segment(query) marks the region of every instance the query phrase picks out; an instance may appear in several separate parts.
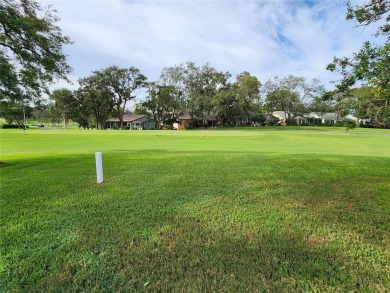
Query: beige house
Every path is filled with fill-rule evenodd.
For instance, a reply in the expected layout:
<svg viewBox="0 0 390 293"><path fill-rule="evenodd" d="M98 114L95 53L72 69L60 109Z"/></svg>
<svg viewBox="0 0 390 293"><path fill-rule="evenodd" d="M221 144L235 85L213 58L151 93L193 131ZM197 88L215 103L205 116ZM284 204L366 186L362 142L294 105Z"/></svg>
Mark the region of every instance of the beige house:
<svg viewBox="0 0 390 293"><path fill-rule="evenodd" d="M306 123L311 124L334 124L340 121L342 121L342 117L337 113L330 112L326 113L319 113L312 112L307 115L308 122Z"/></svg>
<svg viewBox="0 0 390 293"><path fill-rule="evenodd" d="M330 124L334 124L337 122L342 121L343 118L337 113L330 112L326 113L312 112L311 113L303 115L297 115L292 117L292 119L294 119L296 125L308 125L306 124L313 125ZM286 113L283 111L274 111L276 112L272 112L272 115L280 120L280 124L282 125L286 125L286 118L287 120Z"/></svg>
<svg viewBox="0 0 390 293"><path fill-rule="evenodd" d="M174 123L173 124L173 128L178 129L186 129L191 127L192 123L192 118L190 114L189 113L185 113L181 115L177 118L178 121Z"/></svg>
<svg viewBox="0 0 390 293"><path fill-rule="evenodd" d="M274 111L273 113L272 111L272 116L273 116L279 119L279 124L282 125L286 125L287 116L285 112L286 111ZM297 116L292 117L297 125L303 125L307 124L308 120L307 117L301 115L297 115Z"/></svg>

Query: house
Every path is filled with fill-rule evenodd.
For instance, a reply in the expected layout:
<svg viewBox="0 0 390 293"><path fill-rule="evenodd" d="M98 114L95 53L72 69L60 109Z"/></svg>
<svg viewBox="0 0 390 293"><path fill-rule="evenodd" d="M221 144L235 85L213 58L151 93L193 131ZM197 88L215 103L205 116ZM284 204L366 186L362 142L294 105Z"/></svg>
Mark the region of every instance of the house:
<svg viewBox="0 0 390 293"><path fill-rule="evenodd" d="M273 113L272 111L272 116L278 118L281 125L286 125L287 116L285 112L286 111L274 111ZM302 115L297 115L289 118L295 119L294 120L296 125L304 125L308 123L308 118Z"/></svg>
<svg viewBox="0 0 390 293"><path fill-rule="evenodd" d="M203 119L199 119L197 116L192 117L189 112L185 112L178 116L177 121L178 122L173 123L173 128L178 129L188 129L188 128L204 126L209 127L213 127L217 125L217 119L215 115L211 113L206 115L205 115ZM196 125L193 125L194 121L194 120L198 120Z"/></svg>
<svg viewBox="0 0 390 293"><path fill-rule="evenodd" d="M273 113L272 111L272 116L278 119L280 124L282 125L286 125L286 115L285 111L274 111Z"/></svg>
<svg viewBox="0 0 390 293"><path fill-rule="evenodd" d="M258 114L258 113L250 111L247 112L235 118L235 124L238 125L250 125L253 120L252 119L256 117Z"/></svg>
<svg viewBox="0 0 390 293"><path fill-rule="evenodd" d="M294 120L296 125L333 125L338 122L342 121L344 119L337 113L330 112L324 113L316 112L312 112L308 114L297 115L290 117ZM286 113L283 111L274 111L276 112L272 112L272 117L273 116L279 119L279 123L282 125L286 125L286 119L287 121Z"/></svg>
<svg viewBox="0 0 390 293"><path fill-rule="evenodd" d="M192 125L192 118L190 114L186 112L187 113L184 113L177 118L177 122L173 123L173 128L178 129L186 129L191 127Z"/></svg>
<svg viewBox="0 0 390 293"><path fill-rule="evenodd" d="M369 125L371 121L371 119L367 118L369 119L363 119L365 118L361 119L356 117L351 114L349 114L345 116L345 118L351 121L353 121L357 124L364 125Z"/></svg>
<svg viewBox="0 0 390 293"><path fill-rule="evenodd" d="M137 114L124 114L123 117L123 125L130 130L146 130L157 129L157 122L154 120L149 118L145 115ZM109 129L119 129L120 127L120 122L118 118L112 118L106 121L106 128Z"/></svg>
<svg viewBox="0 0 390 293"><path fill-rule="evenodd" d="M323 124L327 124L332 125L343 120L341 116L339 114L331 112L325 113L318 113L312 112L307 115L308 123L309 124L318 125Z"/></svg>
<svg viewBox="0 0 390 293"><path fill-rule="evenodd" d="M213 127L217 125L218 121L218 120L215 114L209 113L211 114L206 115L204 118L204 122L207 126L208 127Z"/></svg>

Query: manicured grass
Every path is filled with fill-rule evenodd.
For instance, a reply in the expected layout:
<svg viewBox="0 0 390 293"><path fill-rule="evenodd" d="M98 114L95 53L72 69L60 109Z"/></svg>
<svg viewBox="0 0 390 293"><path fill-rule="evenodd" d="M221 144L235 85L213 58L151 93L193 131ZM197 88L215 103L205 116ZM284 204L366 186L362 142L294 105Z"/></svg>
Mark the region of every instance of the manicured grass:
<svg viewBox="0 0 390 293"><path fill-rule="evenodd" d="M390 132L386 130L356 129L347 133L339 128L274 127L220 130L172 131L134 131L28 130L26 135L17 130L1 130L0 271L0 292L76 292L80 291L111 292L178 292L304 291L335 292L357 291L386 292L390 290ZM94 151L103 151L105 183L96 185Z"/></svg>

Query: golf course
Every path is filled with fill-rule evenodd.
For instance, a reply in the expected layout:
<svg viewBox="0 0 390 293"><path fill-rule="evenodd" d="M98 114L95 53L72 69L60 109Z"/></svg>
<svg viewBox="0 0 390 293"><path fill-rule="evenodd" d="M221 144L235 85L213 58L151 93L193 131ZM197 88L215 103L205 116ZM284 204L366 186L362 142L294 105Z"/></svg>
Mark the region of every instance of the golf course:
<svg viewBox="0 0 390 293"><path fill-rule="evenodd" d="M0 212L0 292L390 292L390 130L358 128L352 130L336 127L266 126L184 130L152 130L148 131L55 129L27 129L25 135L21 129L1 129L0 177L1 181ZM104 181L101 185L96 183L95 152L102 152Z"/></svg>

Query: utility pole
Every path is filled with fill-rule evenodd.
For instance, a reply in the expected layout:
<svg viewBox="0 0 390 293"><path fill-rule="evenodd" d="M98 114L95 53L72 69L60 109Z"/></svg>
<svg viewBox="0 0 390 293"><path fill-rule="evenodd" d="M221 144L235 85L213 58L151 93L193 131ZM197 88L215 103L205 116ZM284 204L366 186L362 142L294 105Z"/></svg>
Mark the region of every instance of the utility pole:
<svg viewBox="0 0 390 293"><path fill-rule="evenodd" d="M25 108L23 108L23 133L25 136L26 132L26 119L25 112Z"/></svg>

